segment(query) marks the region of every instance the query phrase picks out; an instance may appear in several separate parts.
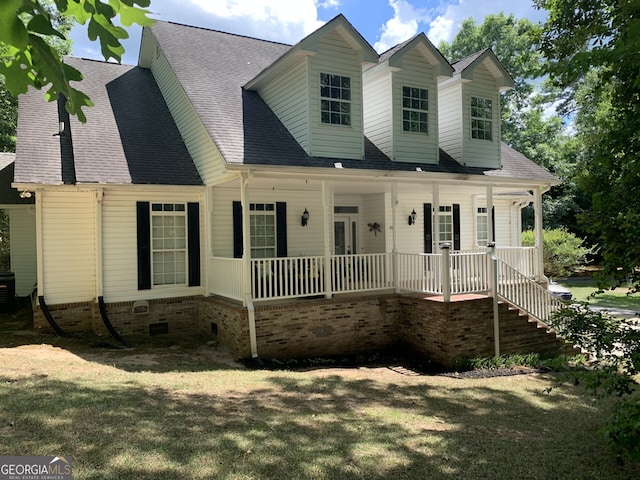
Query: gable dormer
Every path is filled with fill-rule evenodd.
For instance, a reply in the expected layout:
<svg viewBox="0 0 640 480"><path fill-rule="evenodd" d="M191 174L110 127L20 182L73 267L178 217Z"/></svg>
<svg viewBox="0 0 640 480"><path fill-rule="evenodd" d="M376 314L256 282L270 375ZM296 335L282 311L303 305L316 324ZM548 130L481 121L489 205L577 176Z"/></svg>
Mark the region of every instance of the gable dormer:
<svg viewBox="0 0 640 480"><path fill-rule="evenodd" d="M245 85L245 89L256 90L309 155L317 157L364 159L363 117L362 110L362 65L377 63L379 57L372 48L343 16L339 15L294 46L283 56Z"/></svg>
<svg viewBox="0 0 640 480"><path fill-rule="evenodd" d="M501 168L500 149L501 134L500 121L500 93L514 87L514 81L501 64L491 49L486 49L463 59L453 64L454 74L452 78L439 83L439 118L440 146L459 163L467 166L487 168Z"/></svg>
<svg viewBox="0 0 640 480"><path fill-rule="evenodd" d="M404 162L434 164L438 163L438 81L452 77L453 68L427 38L424 34L420 34L381 55L378 65L364 71L364 99L365 135L381 150L394 161Z"/></svg>

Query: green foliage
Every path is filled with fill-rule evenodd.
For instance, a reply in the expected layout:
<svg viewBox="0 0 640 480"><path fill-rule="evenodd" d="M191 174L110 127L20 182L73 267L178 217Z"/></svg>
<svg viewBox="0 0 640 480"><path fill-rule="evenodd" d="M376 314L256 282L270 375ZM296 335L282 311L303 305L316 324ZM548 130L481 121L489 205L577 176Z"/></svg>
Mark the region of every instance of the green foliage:
<svg viewBox="0 0 640 480"><path fill-rule="evenodd" d="M576 136L583 148L581 162L583 174L580 178L581 188L591 193L592 207L590 212L580 217L587 231L597 239L601 251L603 271L600 280L602 288L607 288L611 277L619 285L631 279L633 291L640 291L640 204L640 78L637 73L640 69L640 3L632 0L534 0L537 5L548 10L550 14L539 39L541 50L549 60L544 70L553 82L565 92L565 109L576 113Z"/></svg>
<svg viewBox="0 0 640 480"><path fill-rule="evenodd" d="M37 89L47 88L45 97L50 101L55 101L62 94L66 99L66 108L69 113L77 116L81 122L87 121L81 107L91 106L92 102L83 92L71 86L71 82L82 80L81 72L63 63L53 38L66 43L66 32L56 24L54 12L58 12L63 16L84 25L88 23L88 35L91 40L99 40L105 60L114 59L120 62L124 49L120 41L128 37L126 30L114 24L116 17L126 27L133 24L148 25L153 21L146 16L149 12L143 8L149 6L151 0L110 0L106 2L99 0L53 0L56 8L51 10L43 0L5 0L0 10L0 44L3 48L0 64L0 75L4 75L6 88L15 96L26 93L30 85Z"/></svg>
<svg viewBox="0 0 640 480"><path fill-rule="evenodd" d="M9 218L7 214L2 210L0 210L0 271L10 271L10 237Z"/></svg>
<svg viewBox="0 0 640 480"><path fill-rule="evenodd" d="M521 354L503 355L496 357L483 357L464 359L457 362L455 366L455 371L463 371L475 369L494 369L503 368L526 367L545 369L556 371L564 371L577 365L583 365L587 358L583 355L579 355L571 357L563 356L544 358L539 354L535 353L529 353L527 354Z"/></svg>
<svg viewBox="0 0 640 480"><path fill-rule="evenodd" d="M564 228L558 228L556 229L543 229L543 258L545 275L552 277L564 277L568 276L576 270L580 266L585 264L587 255L593 250L584 246L584 241ZM522 246L535 246L535 233L532 229L522 232Z"/></svg>
<svg viewBox="0 0 640 480"><path fill-rule="evenodd" d="M608 445L614 451L640 461L640 398L635 377L640 371L640 330L632 323L613 318L608 314L590 309L586 304L578 304L563 309L556 313L549 323L564 339L582 348L595 357L596 361L594 368L573 371L569 378L584 385L595 397L600 399L612 397L616 399L616 406L611 420L603 430Z"/></svg>

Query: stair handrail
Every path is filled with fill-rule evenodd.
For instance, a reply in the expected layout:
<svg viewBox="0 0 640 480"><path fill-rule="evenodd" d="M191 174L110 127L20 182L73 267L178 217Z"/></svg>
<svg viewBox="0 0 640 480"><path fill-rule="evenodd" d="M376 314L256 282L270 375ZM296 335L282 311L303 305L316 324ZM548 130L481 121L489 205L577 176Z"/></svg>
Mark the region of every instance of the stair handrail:
<svg viewBox="0 0 640 480"><path fill-rule="evenodd" d="M502 260L497 259L497 272L498 296L509 303L520 309L531 317L548 327L550 318L553 313L565 307L565 303L561 300L553 295L546 289Z"/></svg>

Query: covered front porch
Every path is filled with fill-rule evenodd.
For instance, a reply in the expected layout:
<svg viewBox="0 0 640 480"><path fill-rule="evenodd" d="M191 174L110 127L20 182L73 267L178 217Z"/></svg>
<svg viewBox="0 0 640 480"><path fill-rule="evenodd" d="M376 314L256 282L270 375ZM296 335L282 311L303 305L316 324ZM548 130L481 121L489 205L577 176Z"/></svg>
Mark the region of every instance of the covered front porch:
<svg viewBox="0 0 640 480"><path fill-rule="evenodd" d="M419 293L445 296L469 293L486 293L490 291L491 271L487 245L496 245L493 255L527 281L543 282L541 241L542 235L541 199L544 186L482 178L473 180L466 176L444 175L436 180L421 179L420 172L387 172L379 177L365 178L349 175L338 178L317 178L310 175L279 178L271 171L261 172L245 171L229 181L208 189L210 221L206 293L242 302L243 307L255 302L313 297L331 298L336 295L370 292ZM520 243L522 207L534 203L537 245L523 248Z"/></svg>

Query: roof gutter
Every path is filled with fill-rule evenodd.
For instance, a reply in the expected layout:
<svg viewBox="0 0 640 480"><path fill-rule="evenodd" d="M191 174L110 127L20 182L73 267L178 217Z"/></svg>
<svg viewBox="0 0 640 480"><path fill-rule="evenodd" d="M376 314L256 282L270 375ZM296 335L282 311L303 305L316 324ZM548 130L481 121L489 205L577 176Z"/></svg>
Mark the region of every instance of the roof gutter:
<svg viewBox="0 0 640 480"><path fill-rule="evenodd" d="M338 180L347 177L352 180L359 179L365 181L378 180L382 178L390 180L399 180L414 183L432 182L437 181L443 183L456 183L465 182L465 184L482 186L488 183L496 185L521 186L542 185L548 190L550 186L558 185L562 182L558 179L526 179L486 175L482 176L462 173L443 173L439 172L411 171L368 170L356 169L346 169L338 166L334 169L317 167L265 166L261 165L229 164L227 166L229 173L250 171L265 178L279 178L283 174L304 178L315 177L319 180Z"/></svg>

